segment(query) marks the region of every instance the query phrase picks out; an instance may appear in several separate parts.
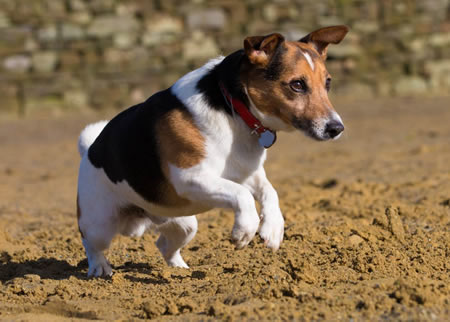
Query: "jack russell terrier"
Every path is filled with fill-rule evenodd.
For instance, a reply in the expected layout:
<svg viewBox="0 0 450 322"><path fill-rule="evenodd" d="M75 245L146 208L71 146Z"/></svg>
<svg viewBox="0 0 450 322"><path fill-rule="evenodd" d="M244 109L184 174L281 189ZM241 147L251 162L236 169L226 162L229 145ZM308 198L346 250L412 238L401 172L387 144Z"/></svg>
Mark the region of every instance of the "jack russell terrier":
<svg viewBox="0 0 450 322"><path fill-rule="evenodd" d="M156 244L168 265L188 268L179 251L195 236L197 229L196 214L218 207L232 209L236 215L231 237L237 248L245 247L257 232L268 247L277 251L283 238L284 222L276 192L267 178L263 167L267 149L276 141L276 132L298 130L317 140L337 139L344 129L343 123L328 99L331 78L324 65L328 44L339 44L349 30L346 26L334 26L316 30L298 41L287 41L278 33L262 36L249 37L244 40L244 48L226 57L216 58L179 79L172 87L155 94L143 102L125 110L108 122L104 121L89 125L80 134L78 145L82 158L79 171L77 205L78 224L89 265L88 276L110 276L113 270L102 253L108 248L113 237L118 233L130 236L141 236L150 225L154 225L161 234ZM255 206L255 199L262 207L259 215Z"/></svg>

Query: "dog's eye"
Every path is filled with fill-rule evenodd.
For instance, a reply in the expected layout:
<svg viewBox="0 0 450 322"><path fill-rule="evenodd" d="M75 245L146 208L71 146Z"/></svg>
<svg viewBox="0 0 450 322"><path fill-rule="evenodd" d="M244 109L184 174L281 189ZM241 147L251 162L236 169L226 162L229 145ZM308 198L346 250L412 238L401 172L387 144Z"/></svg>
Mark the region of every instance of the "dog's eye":
<svg viewBox="0 0 450 322"><path fill-rule="evenodd" d="M331 86L331 78L328 77L326 80L325 87L327 91L329 91Z"/></svg>
<svg viewBox="0 0 450 322"><path fill-rule="evenodd" d="M291 82L290 81L290 86L293 91L301 93L306 93L308 89L306 82L304 79L300 79L302 80L295 80Z"/></svg>

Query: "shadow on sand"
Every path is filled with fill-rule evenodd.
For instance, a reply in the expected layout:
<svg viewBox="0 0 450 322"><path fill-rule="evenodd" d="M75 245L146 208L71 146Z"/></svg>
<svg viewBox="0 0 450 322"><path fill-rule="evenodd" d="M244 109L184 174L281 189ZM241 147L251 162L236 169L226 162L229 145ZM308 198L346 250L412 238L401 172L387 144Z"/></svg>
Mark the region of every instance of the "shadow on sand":
<svg viewBox="0 0 450 322"><path fill-rule="evenodd" d="M36 260L29 260L22 262L13 262L10 256L4 253L3 253L0 262L0 281L4 282L16 278L21 278L28 274L32 274L40 276L40 278L44 279L63 280L73 276L79 279L88 279L87 276L88 264L86 259L82 260L76 266L70 265L67 261L50 258L40 258ZM114 268L114 270L122 272L138 272L150 275L153 268L146 263L136 263L128 262L120 266ZM164 279L160 280L152 279L149 283L164 283Z"/></svg>

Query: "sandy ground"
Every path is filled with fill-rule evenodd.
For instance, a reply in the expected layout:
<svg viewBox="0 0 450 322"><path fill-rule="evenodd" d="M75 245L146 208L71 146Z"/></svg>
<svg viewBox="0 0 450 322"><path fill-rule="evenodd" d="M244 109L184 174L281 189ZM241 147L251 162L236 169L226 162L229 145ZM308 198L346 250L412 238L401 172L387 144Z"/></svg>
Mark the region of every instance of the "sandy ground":
<svg viewBox="0 0 450 322"><path fill-rule="evenodd" d="M298 133L280 135L277 144L268 152L267 173L279 194L286 221L285 242L276 254L264 248L258 237L245 249L236 251L229 239L234 216L229 211L217 210L199 215L199 233L182 252L190 270L167 268L154 245L157 236L152 231L140 238L116 237L107 255L114 266L115 275L106 279L86 279L87 265L77 229L75 210L76 180L79 158L76 149L77 136L83 125L96 118L91 116L44 120L0 121L0 319L43 321L67 319L135 320L140 319L181 320L368 320L450 320L450 98L402 99L378 101L340 102L336 105L346 124L345 136L337 142L318 143Z"/></svg>

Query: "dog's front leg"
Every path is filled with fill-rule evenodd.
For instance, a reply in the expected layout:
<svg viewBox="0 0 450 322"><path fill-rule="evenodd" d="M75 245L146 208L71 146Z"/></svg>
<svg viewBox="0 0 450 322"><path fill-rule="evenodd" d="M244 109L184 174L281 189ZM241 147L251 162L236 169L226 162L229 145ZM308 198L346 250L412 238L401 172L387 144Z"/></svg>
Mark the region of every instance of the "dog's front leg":
<svg viewBox="0 0 450 322"><path fill-rule="evenodd" d="M178 193L182 196L190 200L212 208L230 208L234 210L235 214L235 221L232 232L232 238L237 248L243 248L252 240L258 229L259 223L259 218L252 193L244 186L235 182L218 177L209 173L196 173L195 175L181 176L174 180L174 185Z"/></svg>
<svg viewBox="0 0 450 322"><path fill-rule="evenodd" d="M257 171L244 182L244 185L249 188L255 198L261 204L261 215L262 223L259 232L261 237L269 248L276 250L278 249L283 239L284 231L284 220L279 205L279 201L277 193L267 178L263 167L260 167Z"/></svg>

